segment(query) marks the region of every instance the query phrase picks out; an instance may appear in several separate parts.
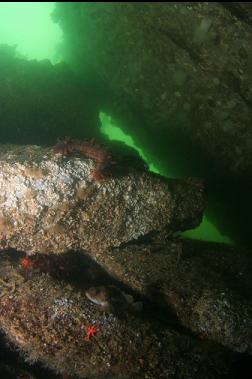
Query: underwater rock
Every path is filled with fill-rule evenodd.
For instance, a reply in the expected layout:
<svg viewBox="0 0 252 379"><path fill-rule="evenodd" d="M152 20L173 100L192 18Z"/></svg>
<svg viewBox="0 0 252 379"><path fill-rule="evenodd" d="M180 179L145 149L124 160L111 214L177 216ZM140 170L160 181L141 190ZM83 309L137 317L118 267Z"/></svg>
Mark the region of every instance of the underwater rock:
<svg viewBox="0 0 252 379"><path fill-rule="evenodd" d="M232 13L238 18L242 21L246 22L252 26L252 9L251 4L248 3L250 2L222 2L220 3L224 6Z"/></svg>
<svg viewBox="0 0 252 379"><path fill-rule="evenodd" d="M165 152L171 136L175 134L178 139L177 146L183 138L208 154L208 160L229 172L251 178L252 166L252 131L251 127L252 113L251 109L252 99L251 85L252 81L251 59L252 49L251 6L247 3L230 3L204 2L173 2L166 4L153 2L82 3L65 4L58 1L54 17L63 29L65 51L69 52L66 58L84 75L91 67L103 81L111 93L110 105L104 98L104 109L122 125L126 133L131 135L140 147L144 147L150 156L165 159ZM132 113L138 117L133 124L129 118Z"/></svg>
<svg viewBox="0 0 252 379"><path fill-rule="evenodd" d="M215 341L228 347L235 351L240 352L252 353L252 304L251 299L252 287L251 278L252 262L251 255L234 247L222 244L182 239L164 239L158 235L152 243L135 244L107 251L99 257L98 261L111 275L161 306L167 307L171 315L175 315L182 324L203 338Z"/></svg>
<svg viewBox="0 0 252 379"><path fill-rule="evenodd" d="M40 376L36 376L28 371L11 365L9 364L4 364L0 362L0 372L1 378L8 379L41 379L41 377ZM51 373L50 379L58 379L57 377L50 372L50 375Z"/></svg>
<svg viewBox="0 0 252 379"><path fill-rule="evenodd" d="M90 379L115 379L172 378L176 379L191 378L229 378L231 367L235 359L233 354L217 345L212 344L207 341L203 343L186 335L181 335L155 321L145 320L124 312L121 318L111 313L102 312L98 307L87 299L84 291L73 287L65 282L52 279L49 275L33 272L27 273L13 257L13 254L2 252L0 256L0 278L1 282L0 297L0 328L6 333L7 339L17 347L24 355L28 362L40 361L43 365L54 370L58 373L73 375Z"/></svg>
<svg viewBox="0 0 252 379"><path fill-rule="evenodd" d="M154 231L166 228L171 231L190 229L197 226L201 222L204 205L204 194L202 182L198 179L168 180L159 176L146 171L132 170L127 174L119 175L119 166L114 177L112 172L108 177L101 181L94 180L93 175L95 164L94 160L78 157L65 157L54 153L52 149L46 149L36 146L1 145L0 155L0 248L13 248L30 253L38 252L45 253L58 253L81 249L86 250L91 254L102 252L106 248L117 246L143 236Z"/></svg>

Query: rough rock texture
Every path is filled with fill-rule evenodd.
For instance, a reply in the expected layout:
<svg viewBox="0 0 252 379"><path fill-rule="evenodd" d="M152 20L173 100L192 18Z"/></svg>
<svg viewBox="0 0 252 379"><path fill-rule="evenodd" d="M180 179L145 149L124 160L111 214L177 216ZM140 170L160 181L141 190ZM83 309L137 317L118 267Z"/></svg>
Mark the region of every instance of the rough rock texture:
<svg viewBox="0 0 252 379"><path fill-rule="evenodd" d="M156 240L148 244L137 245L132 244L123 248L115 249L96 256L96 260L113 276L130 287L161 305L166 305L178 318L183 325L197 333L203 333L207 339L213 340L239 352L247 352L252 353L252 304L251 300L252 286L251 280L252 260L249 254L232 247L219 244L179 239L165 239L157 235Z"/></svg>
<svg viewBox="0 0 252 379"><path fill-rule="evenodd" d="M0 326L5 332L9 340L25 353L26 357L30 362L38 360L48 367L52 368L58 372L93 379L120 379L187 378L229 378L234 356L219 346L180 335L170 329L152 321L143 320L129 313L118 316L101 312L99 308L89 301L82 292L62 282L52 279L47 275L34 272L28 272L18 265L18 261L9 258L7 254L2 253L0 259L1 263L0 278L1 282L0 303ZM96 326L96 333L88 338L87 329L92 326Z"/></svg>
<svg viewBox="0 0 252 379"><path fill-rule="evenodd" d="M40 373L37 375L30 370L22 367L23 366L19 367L18 365L11 365L9 362L8 364L0 362L0 372L1 378L8 379L44 379L48 378L53 379L58 379L60 378L51 372L53 371L45 370L44 369L45 373L41 370L39 371L42 371L42 376Z"/></svg>
<svg viewBox="0 0 252 379"><path fill-rule="evenodd" d="M182 230L195 227L201 222L204 200L203 188L200 180L187 179L183 181L175 180L166 180L159 176L145 171L131 171L127 174L120 175L118 166L116 175L112 175L102 182L92 181L92 174L95 164L93 160L76 157L66 158L54 153L51 149L46 149L36 146L16 146L2 145L0 151L0 243L2 248L9 247L31 253L39 251L56 253L82 249L91 253L100 252L109 247L118 246L123 243L136 239L153 231L160 230L166 227L171 230Z"/></svg>
<svg viewBox="0 0 252 379"><path fill-rule="evenodd" d="M251 27L252 25L252 8L251 3L247 2L222 2L221 4L226 7L229 11L242 21L247 22Z"/></svg>
<svg viewBox="0 0 252 379"><path fill-rule="evenodd" d="M54 18L60 23L65 34L65 48L69 50L69 59L85 72L91 66L108 86L116 100L114 106L110 105L110 110L114 116L122 114L124 106L126 116L128 110L135 111L143 117L145 127L136 124L128 125L128 131L149 151L155 152L155 133L164 141L169 139L170 131L186 136L208 153L214 163L240 175L251 176L252 166L252 139L251 118L252 94L251 90L252 76L251 64L252 48L251 10L248 5L224 5L214 2L173 2L166 4L159 2L127 3L67 3L58 3ZM238 9L241 14L247 15L247 21L238 16L232 9Z"/></svg>

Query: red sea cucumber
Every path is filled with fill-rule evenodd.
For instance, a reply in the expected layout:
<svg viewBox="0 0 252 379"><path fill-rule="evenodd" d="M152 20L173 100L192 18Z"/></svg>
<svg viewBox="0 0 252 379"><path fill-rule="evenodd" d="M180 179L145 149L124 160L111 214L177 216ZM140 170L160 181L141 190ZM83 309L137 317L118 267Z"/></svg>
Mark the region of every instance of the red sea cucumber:
<svg viewBox="0 0 252 379"><path fill-rule="evenodd" d="M110 153L103 147L95 143L94 140L88 141L81 141L74 139L66 138L62 140L58 140L57 144L53 148L54 153L65 155L69 155L80 154L87 158L93 159L96 163L95 169L92 173L92 179L99 182L103 180L109 176L109 170L113 164L115 164Z"/></svg>

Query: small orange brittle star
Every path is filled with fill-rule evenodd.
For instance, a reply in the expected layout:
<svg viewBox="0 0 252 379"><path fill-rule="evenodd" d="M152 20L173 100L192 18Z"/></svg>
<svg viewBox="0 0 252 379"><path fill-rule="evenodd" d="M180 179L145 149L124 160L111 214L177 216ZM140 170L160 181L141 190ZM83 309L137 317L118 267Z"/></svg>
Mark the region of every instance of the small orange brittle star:
<svg viewBox="0 0 252 379"><path fill-rule="evenodd" d="M200 341L203 341L207 339L208 337L208 332L206 331L201 331L203 332L199 333L198 338Z"/></svg>
<svg viewBox="0 0 252 379"><path fill-rule="evenodd" d="M21 259L20 262L21 266L25 269L31 269L33 265L33 264L30 258L26 257L25 257Z"/></svg>
<svg viewBox="0 0 252 379"><path fill-rule="evenodd" d="M86 332L85 340L89 341L92 338L97 334L97 329L96 325L89 326L85 326L84 324L84 328L85 327L87 331Z"/></svg>

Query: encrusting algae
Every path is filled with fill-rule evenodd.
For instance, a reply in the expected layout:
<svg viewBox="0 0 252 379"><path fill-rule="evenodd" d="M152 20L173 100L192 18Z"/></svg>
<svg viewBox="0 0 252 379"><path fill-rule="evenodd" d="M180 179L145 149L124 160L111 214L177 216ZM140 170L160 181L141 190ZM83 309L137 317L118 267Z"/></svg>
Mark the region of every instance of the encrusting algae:
<svg viewBox="0 0 252 379"><path fill-rule="evenodd" d="M182 336L170 330L126 312L123 318L119 318L111 312L101 312L96 305L86 298L84 291L77 290L73 287L36 270L28 270L20 264L20 260L16 261L7 254L2 253L0 258L1 268L0 274L1 282L5 283L1 290L0 305L0 326L5 332L9 340L15 344L25 355L26 359L31 362L40 361L46 366L59 373L91 378L126 378L130 379L155 378L177 378L177 370L182 373L180 377L199 378L218 378L226 372L225 358L230 359L230 354L215 346L206 345L202 346L188 336ZM183 345L184 354L180 354Z"/></svg>

